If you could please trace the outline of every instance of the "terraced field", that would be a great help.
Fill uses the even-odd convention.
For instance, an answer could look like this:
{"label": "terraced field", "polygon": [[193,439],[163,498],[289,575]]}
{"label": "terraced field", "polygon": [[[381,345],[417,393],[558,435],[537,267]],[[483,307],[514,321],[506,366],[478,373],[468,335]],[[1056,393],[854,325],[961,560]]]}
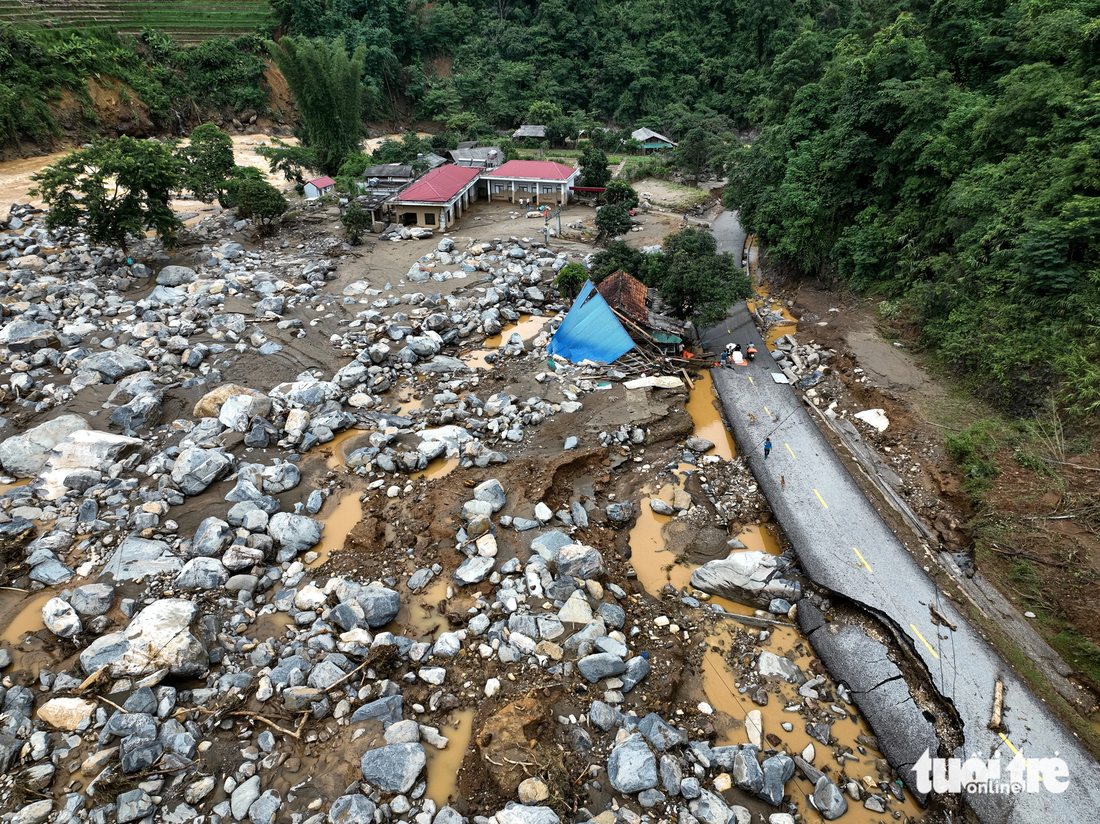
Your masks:
{"label": "terraced field", "polygon": [[121,33],[138,33],[143,27],[151,27],[168,34],[182,44],[191,44],[223,34],[231,36],[252,32],[258,27],[273,24],[274,19],[268,0],[231,0],[224,2],[212,0],[66,0],[0,0],[0,20],[21,24],[73,26],[109,26]]}

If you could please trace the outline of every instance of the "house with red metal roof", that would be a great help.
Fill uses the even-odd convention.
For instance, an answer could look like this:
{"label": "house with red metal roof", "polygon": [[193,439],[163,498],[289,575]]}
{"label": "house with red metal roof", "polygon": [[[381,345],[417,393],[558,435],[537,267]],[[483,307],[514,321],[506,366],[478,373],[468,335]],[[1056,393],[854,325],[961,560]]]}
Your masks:
{"label": "house with red metal roof", "polygon": [[580,169],[551,161],[511,160],[484,175],[484,192],[490,202],[495,198],[517,203],[521,200],[530,200],[530,205],[547,205],[568,204],[570,190],[580,175]]}
{"label": "house with red metal roof", "polygon": [[304,192],[306,199],[316,199],[320,197],[331,193],[335,191],[335,182],[331,177],[323,176],[308,181],[304,186]]}
{"label": "house with red metal roof", "polygon": [[433,231],[446,231],[448,225],[457,220],[477,197],[476,184],[482,170],[478,168],[445,164],[431,170],[399,193],[393,202],[397,222],[402,225],[429,228]]}

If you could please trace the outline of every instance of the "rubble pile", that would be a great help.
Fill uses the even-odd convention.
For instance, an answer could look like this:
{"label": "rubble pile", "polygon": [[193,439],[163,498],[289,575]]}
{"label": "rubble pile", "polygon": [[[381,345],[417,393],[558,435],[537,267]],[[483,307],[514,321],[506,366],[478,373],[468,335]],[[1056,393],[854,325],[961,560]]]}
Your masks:
{"label": "rubble pile", "polygon": [[[548,357],[545,344],[563,307],[551,283],[569,256],[517,237],[470,243],[462,250],[445,237],[393,284],[343,276],[344,246],[330,237],[279,238],[251,250],[235,239],[249,225],[224,212],[184,231],[190,252],[170,260],[148,241],[128,252],[46,232],[37,210],[18,206],[0,221],[3,417],[0,423],[0,583],[25,591],[53,663],[31,668],[0,646],[0,821],[9,824],[240,822],[255,824],[552,824],[571,822],[718,824],[748,821],[749,810],[721,796],[732,787],[764,806],[771,824],[795,820],[794,782],[812,783],[811,802],[830,821],[855,800],[883,798],[765,737],[738,746],[715,746],[710,706],[678,695],[686,657],[697,654],[706,622],[721,620],[702,593],[730,593],[729,561],[703,565],[694,589],[658,602],[627,580],[626,538],[639,513],[636,492],[642,475],[689,464],[699,487],[666,506],[687,524],[727,527],[752,519],[766,507],[743,465],[708,455],[714,444],[693,436],[677,389],[623,388],[627,375],[612,367]],[[425,529],[362,554],[358,575],[316,566],[321,539],[334,529],[321,514],[337,486],[395,529],[415,521]],[[827,707],[814,716],[828,745],[828,724],[842,715],[825,680],[764,649],[766,630],[740,651],[754,666],[735,688],[765,697],[779,679]],[[787,559],[768,555],[737,585],[773,616],[792,615],[802,591]],[[479,790],[443,804],[431,773],[436,757],[456,750],[466,768],[481,766]],[[555,447],[535,458],[573,475],[532,502],[530,478],[503,475],[541,445],[552,427]],[[547,321],[534,337],[512,332],[478,369],[458,354],[525,315]],[[333,474],[318,474],[311,451],[353,429],[363,432]],[[408,477],[446,456],[468,471],[441,499],[432,481]],[[439,625],[425,631],[411,615],[427,599]],[[398,396],[413,397],[424,405],[400,412]],[[389,240],[419,239],[411,230],[394,230]]]}
{"label": "rubble pile", "polygon": [[786,334],[776,340],[771,355],[789,381],[803,391],[810,389],[823,380],[828,370],[827,360],[836,353],[815,343],[805,346],[800,345],[792,335]]}

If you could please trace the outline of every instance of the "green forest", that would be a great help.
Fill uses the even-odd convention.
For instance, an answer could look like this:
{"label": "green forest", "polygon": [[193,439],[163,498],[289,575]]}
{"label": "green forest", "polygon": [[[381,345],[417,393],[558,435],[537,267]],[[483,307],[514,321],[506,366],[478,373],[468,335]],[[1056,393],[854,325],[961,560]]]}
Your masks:
{"label": "green forest", "polygon": [[[0,144],[58,133],[47,103],[82,78],[105,72],[121,78],[149,104],[158,123],[168,129],[181,107],[263,111],[264,38],[273,34],[323,39],[362,66],[358,122],[434,125],[439,145],[532,121],[537,112],[547,122],[551,146],[587,133],[611,154],[623,133],[591,131],[594,127],[652,127],[681,142],[670,168],[730,176],[724,197],[768,253],[770,264],[791,276],[821,279],[877,296],[883,317],[910,322],[945,366],[971,381],[975,389],[1004,408],[1025,413],[1056,393],[1062,406],[1079,415],[1100,411],[1100,191],[1100,136],[1100,0],[687,0],[677,3],[652,0],[271,0],[277,28],[233,41],[222,38],[185,50],[152,30],[137,38],[0,26]],[[336,170],[343,150],[324,164]],[[354,144],[346,122],[339,129]]]}

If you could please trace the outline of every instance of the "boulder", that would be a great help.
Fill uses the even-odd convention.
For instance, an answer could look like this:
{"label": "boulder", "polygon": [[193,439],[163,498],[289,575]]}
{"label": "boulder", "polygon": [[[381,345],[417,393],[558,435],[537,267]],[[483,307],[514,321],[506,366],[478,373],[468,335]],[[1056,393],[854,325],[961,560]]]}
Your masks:
{"label": "boulder", "polygon": [[60,697],[51,699],[40,706],[37,713],[39,719],[57,729],[68,731],[75,731],[94,716],[98,705],[93,701],[72,697]]}
{"label": "boulder", "polygon": [[184,564],[174,583],[177,587],[188,589],[216,590],[226,583],[229,577],[229,571],[217,558],[203,557],[195,557]]}
{"label": "boulder", "polygon": [[71,638],[82,631],[81,621],[77,613],[70,604],[60,598],[55,597],[48,600],[42,609],[42,617],[44,626],[55,635],[62,638]]}
{"label": "boulder", "polygon": [[267,396],[256,393],[243,393],[236,395],[232,395],[224,400],[218,413],[218,420],[229,429],[242,433],[247,432],[254,417],[266,418],[270,415],[272,408],[271,400]]}
{"label": "boulder", "polygon": [[481,556],[472,556],[465,561],[455,570],[454,579],[457,584],[464,586],[479,583],[487,577],[495,566],[495,559]]}
{"label": "boulder", "polygon": [[501,483],[495,479],[490,479],[478,485],[474,490],[474,496],[475,500],[485,502],[490,504],[492,513],[496,513],[506,505],[506,493]]}
{"label": "boulder", "polygon": [[145,443],[140,439],[87,429],[74,431],[55,446],[46,456],[46,460],[39,474],[42,484],[38,495],[48,500],[54,500],[66,493],[66,479],[73,474],[84,471],[95,471],[106,475],[115,462],[124,456],[141,448]]}
{"label": "boulder", "polygon": [[496,814],[497,824],[560,824],[560,818],[550,807],[542,806],[527,806],[513,802],[508,802],[503,809]]}
{"label": "boulder", "polygon": [[793,603],[801,598],[801,588],[799,583],[780,577],[777,557],[761,551],[733,552],[728,558],[710,561],[694,571],[691,577],[691,585],[704,592],[756,605],[768,605],[773,598],[783,598]]}
{"label": "boulder", "polygon": [[618,791],[624,793],[634,793],[657,787],[658,776],[656,759],[640,733],[633,733],[613,749],[608,762],[608,774],[611,785]]}
{"label": "boulder", "polygon": [[206,517],[199,525],[192,542],[191,555],[196,556],[213,557],[221,554],[233,541],[234,533],[227,522],[215,517]]}
{"label": "boulder", "polygon": [[385,792],[406,794],[415,784],[426,764],[426,752],[420,743],[389,744],[367,752],[362,756],[360,764],[363,780],[368,784]]}
{"label": "boulder", "polygon": [[160,574],[174,574],[179,572],[183,565],[182,560],[173,554],[165,542],[141,538],[136,536],[127,536],[116,550],[104,568],[104,574],[112,575],[115,581],[134,580]]}
{"label": "boulder", "polygon": [[383,627],[396,617],[400,608],[400,595],[394,590],[379,586],[370,585],[363,587],[357,592],[356,599],[363,612],[368,627],[372,629]]}
{"label": "boulder", "polygon": [[282,401],[285,405],[309,408],[319,407],[328,401],[338,399],[341,393],[339,386],[334,382],[311,380],[304,380],[280,384],[270,391],[270,397]]}
{"label": "boulder", "polygon": [[812,798],[813,804],[821,814],[823,819],[827,821],[832,821],[844,815],[848,809],[847,801],[839,788],[828,776],[822,775],[816,782]]}
{"label": "boulder", "polygon": [[190,496],[197,495],[229,472],[233,465],[233,457],[219,450],[191,447],[182,451],[173,464],[171,478],[183,493]]}
{"label": "boulder", "polygon": [[263,393],[232,383],[221,386],[205,394],[198,402],[193,409],[192,415],[197,418],[210,417],[218,417],[222,406],[228,398],[241,395],[248,395],[258,398],[267,398]]}
{"label": "boulder", "polygon": [[0,461],[6,473],[18,478],[36,478],[46,462],[48,452],[74,432],[89,429],[89,424],[83,417],[73,414],[61,416],[6,439],[0,445]]}
{"label": "boulder", "polygon": [[149,370],[150,364],[144,359],[124,351],[114,350],[99,353],[84,359],[79,365],[80,371],[89,371],[98,373],[104,383],[111,384],[129,375]]}
{"label": "boulder", "polygon": [[577,666],[583,676],[592,683],[596,683],[601,679],[622,674],[625,670],[625,664],[622,659],[615,655],[608,653],[598,653],[582,658],[577,662]]}
{"label": "boulder", "polygon": [[688,438],[685,442],[685,446],[691,451],[702,454],[714,448],[715,444],[709,440],[696,436]]}
{"label": "boulder", "polygon": [[175,265],[169,265],[160,270],[156,278],[156,283],[163,286],[176,287],[194,282],[197,278],[196,272],[191,268]]}
{"label": "boulder", "polygon": [[792,684],[801,684],[805,682],[806,678],[797,665],[788,659],[766,650],[762,650],[757,663],[757,671],[760,676],[766,679],[782,680]]}
{"label": "boulder", "polygon": [[73,592],[70,602],[79,615],[92,617],[106,614],[112,606],[114,595],[114,588],[106,584],[100,583],[94,583],[77,587]]}
{"label": "boulder", "polygon": [[172,675],[194,677],[202,675],[210,665],[205,644],[192,634],[190,628],[198,609],[193,602],[180,599],[160,599],[139,612],[131,621],[124,633],[112,633],[100,637],[80,654],[80,662],[86,673],[91,674],[104,664],[109,664],[111,676],[117,678],[126,676],[141,677],[165,668]]}
{"label": "boulder", "polygon": [[334,801],[328,815],[328,824],[373,824],[376,805],[371,800],[358,793],[341,796]]}
{"label": "boulder", "polygon": [[570,544],[557,550],[553,558],[560,574],[584,580],[596,578],[603,573],[603,561],[600,552],[594,548],[578,544]]}
{"label": "boulder", "polygon": [[296,554],[310,549],[320,541],[323,526],[322,522],[313,519],[306,516],[277,511],[270,519],[268,526],[268,533],[279,547],[287,553]]}
{"label": "boulder", "polygon": [[127,403],[114,410],[110,416],[111,421],[125,431],[135,432],[144,429],[153,428],[159,424],[162,412],[162,397],[159,392],[151,392],[138,395]]}

